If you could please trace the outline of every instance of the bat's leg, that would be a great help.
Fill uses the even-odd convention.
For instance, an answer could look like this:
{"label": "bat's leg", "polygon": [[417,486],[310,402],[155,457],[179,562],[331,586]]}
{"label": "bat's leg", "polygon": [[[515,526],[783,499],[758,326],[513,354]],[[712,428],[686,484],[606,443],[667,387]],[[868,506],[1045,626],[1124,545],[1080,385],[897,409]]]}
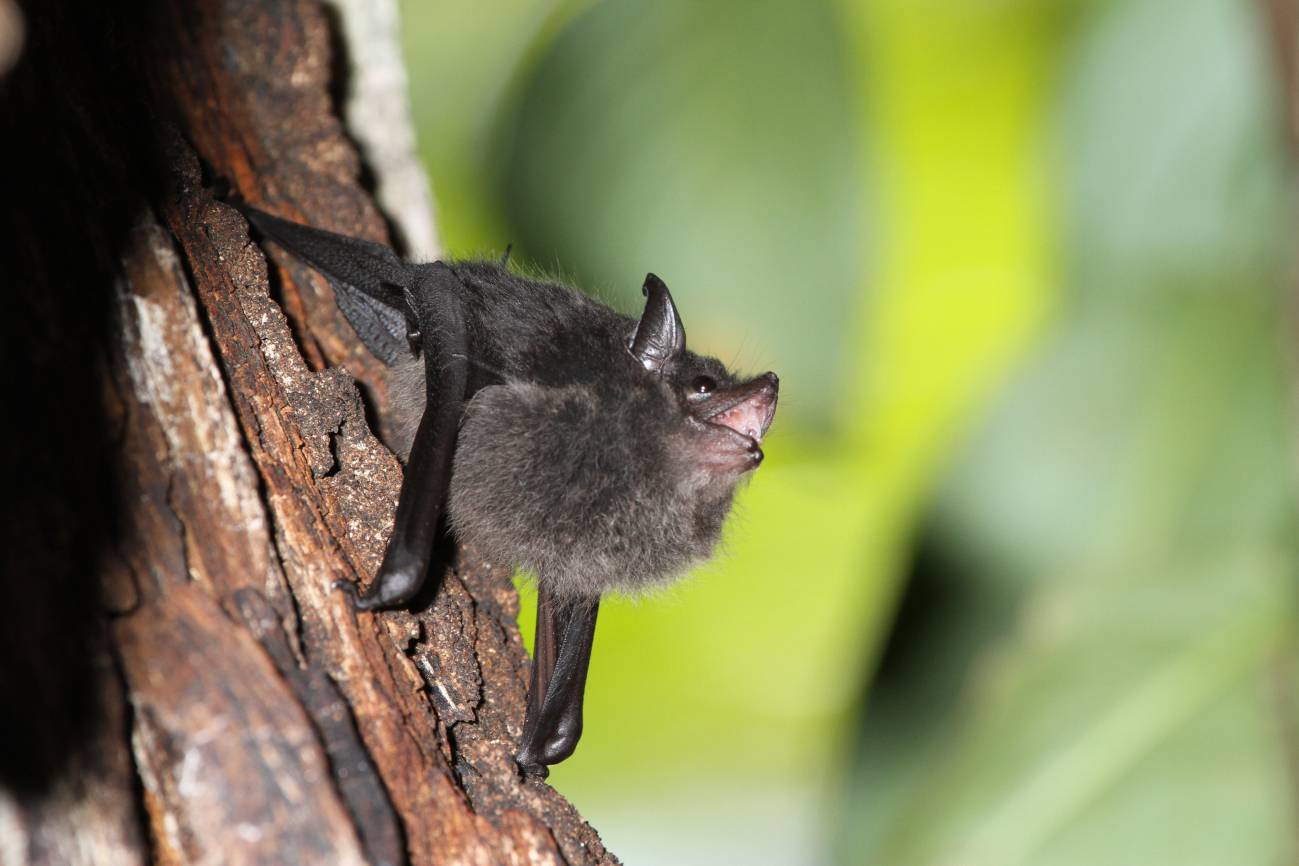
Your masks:
{"label": "bat's leg", "polygon": [[436,263],[420,273],[419,282],[410,293],[422,322],[438,322],[438,328],[422,327],[427,393],[426,407],[414,438],[400,493],[393,528],[382,563],[371,587],[360,595],[352,582],[342,581],[337,586],[350,595],[357,610],[392,607],[409,601],[420,589],[426,578],[449,485],[454,450],[468,382],[468,356],[462,314],[456,293],[438,282],[455,278],[445,266]]}
{"label": "bat's leg", "polygon": [[546,777],[549,766],[560,762],[572,754],[581,735],[584,692],[599,602],[599,598],[558,601],[543,587],[539,590],[537,627],[533,672],[529,692],[522,744],[517,759],[526,774]]}

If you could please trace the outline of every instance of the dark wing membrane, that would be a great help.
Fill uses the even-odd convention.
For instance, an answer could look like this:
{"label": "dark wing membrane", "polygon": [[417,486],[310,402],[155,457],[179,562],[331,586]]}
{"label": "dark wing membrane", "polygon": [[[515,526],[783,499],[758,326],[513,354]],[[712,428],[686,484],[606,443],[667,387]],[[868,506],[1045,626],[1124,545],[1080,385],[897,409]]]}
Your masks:
{"label": "dark wing membrane", "polygon": [[417,328],[403,291],[413,284],[413,266],[407,265],[391,250],[382,245],[325,231],[285,220],[245,206],[242,210],[247,219],[266,237],[273,240],[324,275],[334,289],[338,305],[359,336],[373,354],[389,365],[411,356],[406,335]]}
{"label": "dark wing membrane", "polygon": [[334,289],[338,305],[353,328],[372,354],[390,366],[412,357],[408,335],[411,329],[406,315],[399,310],[366,294],[356,291],[350,286],[330,277],[330,284]]}

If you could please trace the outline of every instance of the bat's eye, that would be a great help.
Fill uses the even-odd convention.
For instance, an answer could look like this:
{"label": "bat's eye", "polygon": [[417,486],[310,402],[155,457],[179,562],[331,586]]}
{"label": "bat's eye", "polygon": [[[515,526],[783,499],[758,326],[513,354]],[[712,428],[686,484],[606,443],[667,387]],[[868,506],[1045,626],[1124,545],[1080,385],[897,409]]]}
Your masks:
{"label": "bat's eye", "polygon": [[716,381],[712,378],[706,375],[701,375],[694,378],[690,385],[690,389],[693,394],[704,395],[711,393],[716,389],[717,385]]}

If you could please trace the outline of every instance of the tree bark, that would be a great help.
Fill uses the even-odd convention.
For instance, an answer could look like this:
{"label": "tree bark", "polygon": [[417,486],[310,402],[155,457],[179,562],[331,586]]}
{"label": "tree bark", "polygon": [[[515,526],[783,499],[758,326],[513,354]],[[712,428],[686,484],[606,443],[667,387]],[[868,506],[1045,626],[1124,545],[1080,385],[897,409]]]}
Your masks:
{"label": "tree bark", "polygon": [[386,242],[388,229],[361,183],[362,167],[335,114],[343,39],[322,7],[306,0],[139,0],[133,3],[29,3],[24,52],[0,86],[9,168],[0,249],[9,302],[0,329],[3,345],[10,516],[3,524],[6,601],[0,610],[0,860],[7,864],[270,863],[617,863],[571,806],[544,783],[523,780],[514,762],[528,672],[509,569],[461,548],[437,588],[410,612],[354,615],[331,584],[373,575],[391,524],[402,469],[366,423],[386,410],[380,365],[360,347],[323,280],[288,258],[268,264],[227,194],[324,228]]}

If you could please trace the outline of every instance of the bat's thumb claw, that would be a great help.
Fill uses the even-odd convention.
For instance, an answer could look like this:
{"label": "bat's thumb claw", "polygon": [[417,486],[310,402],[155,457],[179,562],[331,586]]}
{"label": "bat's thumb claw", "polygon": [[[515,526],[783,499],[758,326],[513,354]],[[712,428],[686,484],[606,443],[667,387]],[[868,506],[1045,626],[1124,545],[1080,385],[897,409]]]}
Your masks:
{"label": "bat's thumb claw", "polygon": [[525,781],[530,780],[544,781],[549,776],[549,768],[545,764],[528,762],[526,763],[521,760],[520,766]]}
{"label": "bat's thumb claw", "polygon": [[347,598],[351,606],[355,607],[359,599],[355,584],[351,581],[344,579],[339,579],[332,584],[331,589],[336,592],[342,592]]}
{"label": "bat's thumb claw", "polygon": [[332,589],[344,593],[348,600],[351,608],[356,612],[371,611],[390,606],[390,602],[379,594],[363,594],[358,591],[355,583],[344,578],[333,582]]}

